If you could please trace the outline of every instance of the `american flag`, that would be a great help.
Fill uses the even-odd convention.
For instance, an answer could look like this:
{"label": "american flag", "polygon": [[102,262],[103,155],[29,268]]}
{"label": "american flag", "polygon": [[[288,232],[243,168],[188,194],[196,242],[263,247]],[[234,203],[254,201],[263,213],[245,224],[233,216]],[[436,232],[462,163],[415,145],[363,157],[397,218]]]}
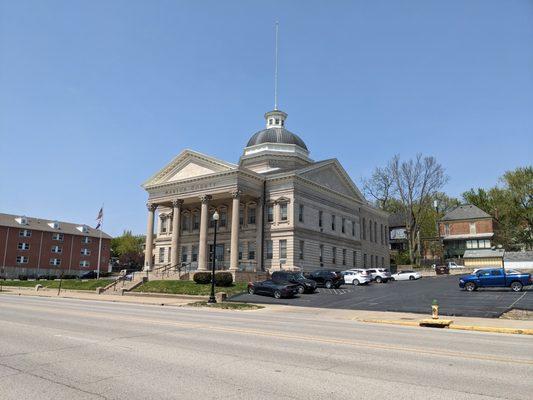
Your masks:
{"label": "american flag", "polygon": [[103,220],[103,207],[99,210],[98,215],[96,219],[97,223],[97,224],[95,229],[99,229],[102,224]]}

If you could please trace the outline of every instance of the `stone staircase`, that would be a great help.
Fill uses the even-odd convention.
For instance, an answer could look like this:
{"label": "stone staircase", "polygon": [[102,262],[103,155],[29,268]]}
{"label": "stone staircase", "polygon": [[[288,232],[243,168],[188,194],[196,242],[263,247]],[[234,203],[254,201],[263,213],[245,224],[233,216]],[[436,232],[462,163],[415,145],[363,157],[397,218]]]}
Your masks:
{"label": "stone staircase", "polygon": [[118,294],[122,295],[124,292],[128,292],[134,289],[142,284],[148,280],[148,278],[145,272],[137,272],[133,274],[133,279],[130,281],[120,278],[103,288],[102,294]]}

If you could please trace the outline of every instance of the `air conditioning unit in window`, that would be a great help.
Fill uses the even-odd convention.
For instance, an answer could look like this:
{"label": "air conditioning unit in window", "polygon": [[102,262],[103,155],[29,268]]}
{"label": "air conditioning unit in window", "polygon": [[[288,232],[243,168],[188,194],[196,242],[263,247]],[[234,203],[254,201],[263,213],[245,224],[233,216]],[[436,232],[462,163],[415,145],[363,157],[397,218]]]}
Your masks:
{"label": "air conditioning unit in window", "polygon": [[58,221],[55,221],[47,224],[53,229],[60,229],[60,225]]}
{"label": "air conditioning unit in window", "polygon": [[21,225],[28,225],[28,221],[27,217],[23,216],[15,218],[15,221]]}

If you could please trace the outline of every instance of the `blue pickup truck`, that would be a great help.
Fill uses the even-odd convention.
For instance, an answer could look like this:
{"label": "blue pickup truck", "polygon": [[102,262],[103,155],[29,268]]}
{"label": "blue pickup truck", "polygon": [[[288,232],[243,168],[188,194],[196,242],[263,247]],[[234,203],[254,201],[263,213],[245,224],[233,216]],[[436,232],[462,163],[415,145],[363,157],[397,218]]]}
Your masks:
{"label": "blue pickup truck", "polygon": [[525,286],[533,284],[531,274],[527,273],[522,273],[515,270],[506,270],[503,268],[485,268],[476,270],[472,274],[460,277],[459,286],[470,292],[477,290],[477,288],[492,287],[510,287],[513,291],[518,292]]}

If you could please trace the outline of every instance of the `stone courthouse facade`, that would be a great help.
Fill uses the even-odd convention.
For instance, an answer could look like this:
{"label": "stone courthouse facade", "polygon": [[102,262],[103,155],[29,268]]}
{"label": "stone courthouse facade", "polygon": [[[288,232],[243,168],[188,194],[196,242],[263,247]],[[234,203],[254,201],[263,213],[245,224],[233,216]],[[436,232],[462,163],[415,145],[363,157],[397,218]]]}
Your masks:
{"label": "stone courthouse facade", "polygon": [[332,159],[316,162],[309,158],[309,150],[302,139],[285,128],[286,113],[276,110],[265,114],[266,128],[254,134],[248,142],[237,165],[186,149],[142,185],[149,195],[145,270],[166,266],[186,266],[192,269],[207,270],[213,255],[213,214],[216,209],[220,215],[216,251],[217,268],[233,271],[263,271],[282,268],[313,270],[318,268],[389,267],[389,259],[387,214],[369,204],[337,160]]}

